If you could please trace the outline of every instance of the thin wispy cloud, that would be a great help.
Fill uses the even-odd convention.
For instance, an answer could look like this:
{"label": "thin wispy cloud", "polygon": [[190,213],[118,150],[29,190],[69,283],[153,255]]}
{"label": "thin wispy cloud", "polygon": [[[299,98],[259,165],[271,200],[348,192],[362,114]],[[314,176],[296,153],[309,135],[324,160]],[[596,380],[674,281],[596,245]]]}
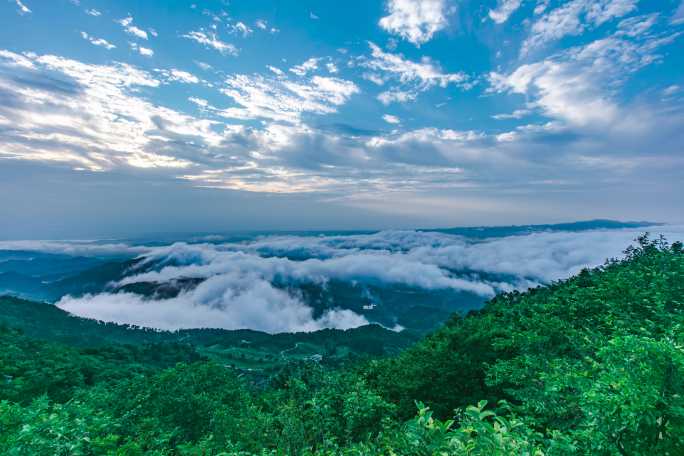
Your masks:
{"label": "thin wispy cloud", "polygon": [[197,31],[192,31],[182,36],[183,37],[194,41],[207,47],[215,50],[222,54],[227,55],[237,56],[239,52],[237,48],[232,44],[220,40],[214,32],[206,32],[202,30]]}

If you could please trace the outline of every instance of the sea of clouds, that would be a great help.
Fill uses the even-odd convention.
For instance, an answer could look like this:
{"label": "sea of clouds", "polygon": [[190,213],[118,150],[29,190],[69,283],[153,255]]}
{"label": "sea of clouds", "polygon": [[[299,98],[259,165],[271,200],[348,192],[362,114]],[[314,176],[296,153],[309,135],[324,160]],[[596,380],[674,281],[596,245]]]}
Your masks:
{"label": "sea of clouds", "polygon": [[[166,329],[209,327],[231,329],[246,328],[271,332],[313,331],[324,328],[351,328],[370,323],[366,317],[347,309],[330,309],[317,316],[296,289],[297,285],[314,284],[324,287],[332,281],[390,287],[400,286],[429,291],[451,290],[479,296],[483,301],[499,292],[531,287],[572,276],[583,268],[601,265],[609,258],[619,258],[626,247],[645,231],[664,236],[670,241],[684,240],[684,226],[659,226],[639,229],[594,230],[578,232],[552,231],[477,240],[434,231],[383,231],[371,234],[337,235],[266,235],[239,242],[222,242],[216,237],[212,243],[178,242],[164,246],[132,246],[119,243],[93,245],[92,254],[112,253],[118,249],[140,259],[117,286],[145,282],[161,284],[183,279],[194,279],[199,285],[182,290],[176,297],[163,299],[144,296],[129,292],[107,292],[77,297],[65,296],[55,305],[75,315],[107,321]],[[88,254],[88,245],[82,242],[77,244],[37,243],[36,250],[47,248],[52,252]],[[22,249],[30,247],[24,241]]]}

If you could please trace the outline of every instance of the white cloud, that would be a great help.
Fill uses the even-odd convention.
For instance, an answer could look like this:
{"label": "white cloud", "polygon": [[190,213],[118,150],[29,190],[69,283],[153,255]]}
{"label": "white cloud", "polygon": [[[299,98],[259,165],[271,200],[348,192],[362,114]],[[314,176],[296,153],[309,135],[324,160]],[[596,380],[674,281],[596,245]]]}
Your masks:
{"label": "white cloud", "polygon": [[308,72],[312,72],[318,69],[318,63],[320,59],[316,58],[310,58],[301,64],[293,67],[288,70],[299,76],[305,76]]}
{"label": "white cloud", "polygon": [[212,32],[206,32],[202,30],[197,31],[192,31],[182,36],[185,38],[190,39],[205,46],[216,50],[222,54],[235,56],[238,55],[238,50],[234,45],[222,41]]}
{"label": "white cloud", "polygon": [[396,116],[388,114],[386,114],[382,116],[382,117],[385,122],[392,124],[398,124],[400,123],[400,119]]}
{"label": "white cloud", "polygon": [[[604,230],[581,232],[565,232],[537,233],[524,236],[506,237],[472,245],[457,245],[438,248],[431,252],[417,250],[414,254],[427,261],[457,269],[466,267],[473,270],[494,273],[508,274],[545,283],[566,278],[578,273],[582,268],[600,266],[606,259],[622,257],[622,252],[639,235],[646,230],[625,229],[623,230]],[[681,239],[684,233],[680,227],[654,227],[647,229],[654,233],[663,232],[670,241]]]}
{"label": "white cloud", "polygon": [[498,0],[497,8],[493,9],[489,11],[489,16],[495,23],[500,24],[506,22],[511,15],[521,6],[523,0]]}
{"label": "white cloud", "polygon": [[87,33],[82,31],[80,33],[83,39],[87,40],[88,41],[92,44],[94,45],[103,47],[109,50],[116,48],[116,46],[110,43],[106,40],[101,38],[96,38],[91,36]]}
{"label": "white cloud", "polygon": [[377,98],[383,105],[387,106],[393,103],[405,103],[413,101],[417,98],[417,92],[404,91],[396,89],[381,92],[377,97]]}
{"label": "white cloud", "polygon": [[266,31],[267,31],[272,34],[276,33],[279,31],[277,28],[269,26],[267,21],[262,19],[260,19],[255,21],[255,26],[260,29]]}
{"label": "white cloud", "polygon": [[28,14],[32,13],[32,10],[27,7],[21,0],[15,0],[15,2],[18,8],[17,12],[21,15]]}
{"label": "white cloud", "polygon": [[210,64],[200,61],[195,61],[194,63],[200,68],[205,71],[207,71],[213,69],[213,68]]}
{"label": "white cloud", "polygon": [[328,62],[327,64],[326,62],[326,67],[327,71],[331,74],[335,74],[339,72],[339,70],[336,65],[332,62]]}
{"label": "white cloud", "polygon": [[499,120],[516,119],[520,119],[530,114],[531,112],[530,110],[526,109],[517,109],[511,113],[505,114],[501,114],[493,115],[492,118]]}
{"label": "white cloud", "polygon": [[682,0],[682,1],[677,9],[674,14],[671,21],[674,24],[679,24],[684,23],[684,0]]}
{"label": "white cloud", "polygon": [[497,142],[511,142],[517,140],[519,136],[518,132],[512,131],[514,132],[506,132],[499,134],[497,134],[495,138],[496,138]]}
{"label": "white cloud", "polygon": [[347,329],[369,324],[365,318],[349,310],[333,309],[326,312],[317,319],[313,315],[313,309],[285,291],[275,288],[267,282],[250,276],[246,277],[223,275],[210,278],[191,291],[170,299],[154,300],[130,293],[87,295],[80,298],[64,297],[55,305],[63,310],[82,317],[104,321],[170,330],[190,328],[252,329],[271,333],[290,332],[310,332],[326,328]]}
{"label": "white cloud", "polygon": [[535,15],[539,15],[543,13],[548,8],[550,1],[551,0],[538,0],[537,4],[534,9],[534,13]]}
{"label": "white cloud", "polygon": [[124,28],[125,32],[138,38],[142,39],[147,40],[148,38],[147,32],[139,28],[133,24],[133,16],[129,16],[125,18],[118,21],[117,22]]}
{"label": "white cloud", "polygon": [[362,77],[367,80],[379,86],[381,86],[385,84],[386,80],[379,75],[374,73],[363,73]]}
{"label": "white cloud", "polygon": [[99,10],[95,9],[89,9],[85,11],[88,15],[96,17],[101,16],[102,13]]}
{"label": "white cloud", "polygon": [[144,246],[134,246],[124,243],[109,243],[94,241],[64,241],[42,240],[24,240],[22,241],[0,241],[0,250],[11,251],[30,251],[79,256],[136,256],[142,254],[151,253],[152,249]]}
{"label": "white cloud", "polygon": [[152,49],[143,47],[138,45],[137,43],[131,42],[129,44],[132,50],[136,51],[137,52],[141,55],[146,57],[150,57],[154,55],[154,51]]}
{"label": "white cloud", "polygon": [[451,84],[465,84],[468,78],[464,73],[446,73],[442,71],[438,64],[426,57],[420,62],[414,62],[404,58],[401,54],[396,54],[385,52],[376,45],[370,41],[371,58],[362,61],[361,65],[375,72],[381,73],[383,77],[376,74],[365,74],[365,78],[377,83],[393,80],[407,87],[395,88],[382,94],[379,98],[385,104],[394,101],[402,102],[415,99],[418,92],[424,91],[436,86],[445,87]]}
{"label": "white cloud", "polygon": [[681,92],[682,88],[678,85],[673,85],[666,87],[663,91],[663,95],[667,96],[671,96]]}
{"label": "white cloud", "polygon": [[201,108],[206,108],[209,106],[209,102],[207,100],[196,97],[189,97],[188,100]]}
{"label": "white cloud", "polygon": [[639,0],[600,0],[591,2],[587,9],[586,16],[587,20],[595,26],[599,26],[615,18],[623,17],[623,16],[636,10]]}
{"label": "white cloud", "polygon": [[246,37],[253,33],[253,30],[248,26],[244,23],[240,21],[236,23],[230,26],[230,27],[235,33],[239,33],[240,34],[244,37]]}
{"label": "white cloud", "polygon": [[240,106],[223,110],[221,114],[227,117],[241,119],[253,119],[260,118],[280,121],[299,122],[301,114],[308,112],[319,114],[328,114],[336,111],[336,107],[345,103],[351,96],[359,91],[358,87],[352,82],[337,78],[329,77],[315,76],[305,83],[300,83],[281,78],[277,79],[269,79],[259,75],[234,75],[227,78],[222,92],[234,100]]}
{"label": "white cloud", "polygon": [[271,65],[268,65],[267,68],[273,73],[279,76],[283,76],[285,73],[281,70],[278,68]]}
{"label": "white cloud", "polygon": [[[508,91],[529,96],[533,101],[528,105],[539,107],[547,116],[562,120],[574,125],[600,127],[607,125],[617,119],[620,109],[615,99],[615,91],[628,75],[645,66],[658,61],[657,48],[672,42],[678,35],[657,36],[643,33],[650,27],[638,25],[644,23],[651,23],[650,18],[635,22],[630,20],[629,36],[620,27],[612,36],[594,41],[586,45],[569,49],[543,61],[522,65],[509,75],[503,75],[495,72],[490,74],[491,90],[499,92]],[[640,30],[644,36],[631,36],[635,30]]]}
{"label": "white cloud", "polygon": [[199,78],[191,73],[182,70],[176,69],[172,69],[168,70],[164,69],[165,70],[155,70],[162,74],[167,81],[172,82],[178,82],[188,84],[196,84],[200,82]]}
{"label": "white cloud", "polygon": [[635,10],[639,0],[572,0],[550,11],[542,16],[532,24],[530,35],[524,42],[521,51],[523,55],[550,42],[558,40],[569,35],[581,35],[588,27],[596,27],[610,20],[621,17]]}
{"label": "white cloud", "polygon": [[388,16],[381,18],[379,22],[380,27],[390,33],[395,34],[418,46],[432,39],[433,35],[447,26],[447,13],[446,0],[388,0],[387,5]]}
{"label": "white cloud", "polygon": [[619,110],[610,97],[602,93],[601,86],[596,80],[598,76],[592,72],[583,72],[570,63],[560,63],[552,61],[544,61],[539,63],[523,65],[511,74],[507,76],[492,74],[491,78],[492,84],[500,90],[504,88],[520,94],[533,94],[537,99],[536,103],[548,116],[555,117],[580,126],[603,125],[612,121]]}
{"label": "white cloud", "polygon": [[[265,257],[245,252],[223,251],[212,246],[176,244],[149,255],[148,261],[158,257],[169,263],[173,257],[184,259],[191,263],[179,266],[167,266],[158,271],[145,272],[127,277],[121,281],[121,285],[143,282],[151,282],[162,283],[181,278],[192,278],[203,279],[223,275],[244,277],[248,276],[269,282],[280,281],[287,283],[313,283],[323,285],[331,280],[354,281],[360,283],[375,283],[400,284],[427,289],[451,289],[469,292],[484,296],[490,296],[494,294],[493,286],[452,276],[433,264],[427,264],[411,260],[410,254],[391,254],[381,251],[373,252],[351,251],[346,254],[325,259],[312,258],[296,261],[280,257]],[[163,256],[168,250],[170,257]]]}
{"label": "white cloud", "polygon": [[[400,285],[426,290],[449,290],[472,293],[484,298],[491,296],[495,290],[506,291],[521,289],[570,277],[584,268],[599,266],[608,258],[619,258],[626,247],[647,228],[571,232],[554,231],[485,239],[474,242],[460,236],[436,232],[392,231],[355,235],[289,236],[265,236],[239,243],[211,244],[193,244],[179,243],[162,247],[149,247],[142,255],[142,262],[120,283],[125,284],[144,282],[166,283],[183,277],[202,280],[197,287],[183,291],[176,298],[164,299],[147,298],[131,293],[105,293],[78,298],[64,297],[56,306],[83,317],[167,329],[207,327],[231,329],[248,328],[270,332],[309,331],[325,328],[349,328],[369,323],[365,318],[349,310],[329,309],[318,319],[296,290],[303,284],[325,285],[332,280],[355,284],[388,287]],[[663,234],[671,241],[684,239],[684,226],[647,227],[654,235]],[[306,256],[298,261],[288,259],[287,255]],[[482,279],[496,274],[497,279]]]}
{"label": "white cloud", "polygon": [[[149,74],[127,64],[91,65],[52,55],[21,55],[3,51],[0,55],[0,90],[12,97],[13,103],[0,107],[0,119],[13,118],[13,130],[3,137],[2,157],[58,163],[67,163],[77,168],[100,171],[123,167],[176,169],[190,167],[192,162],[183,156],[176,157],[178,150],[170,151],[166,144],[173,140],[174,147],[193,144],[200,138],[202,144],[219,144],[223,136],[213,131],[212,121],[199,120],[172,110],[152,104],[139,96],[139,90],[158,87],[161,83]],[[19,73],[23,79],[19,86],[13,79]]]}
{"label": "white cloud", "polygon": [[635,16],[620,21],[618,25],[618,30],[617,35],[625,37],[630,37],[635,38],[640,36],[651,30],[657,22],[659,18],[659,13],[653,13],[651,14]]}

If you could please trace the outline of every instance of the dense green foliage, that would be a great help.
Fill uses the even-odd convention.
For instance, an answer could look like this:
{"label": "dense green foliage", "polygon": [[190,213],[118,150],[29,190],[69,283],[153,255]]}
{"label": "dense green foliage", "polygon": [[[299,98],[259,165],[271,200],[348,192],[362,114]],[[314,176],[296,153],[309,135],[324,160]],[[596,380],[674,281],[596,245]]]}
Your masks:
{"label": "dense green foliage", "polygon": [[209,346],[194,340],[145,340],[133,345],[113,344],[111,339],[88,348],[86,343],[70,344],[71,338],[43,337],[6,328],[0,330],[0,455],[246,455],[250,454],[355,455],[552,455],[575,454],[621,455],[684,454],[684,253],[679,242],[669,247],[663,240],[651,241],[643,237],[638,248],[629,249],[626,258],[547,287],[497,296],[481,310],[462,317],[454,316],[444,327],[400,354],[333,367],[311,361],[290,360],[264,384],[255,384],[253,378],[207,355]]}

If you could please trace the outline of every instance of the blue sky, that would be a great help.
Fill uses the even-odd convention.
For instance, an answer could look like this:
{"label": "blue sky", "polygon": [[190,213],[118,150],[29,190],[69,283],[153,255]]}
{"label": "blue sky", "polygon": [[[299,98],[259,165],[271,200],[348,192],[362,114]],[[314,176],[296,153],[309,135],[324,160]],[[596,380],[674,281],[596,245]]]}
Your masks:
{"label": "blue sky", "polygon": [[0,0],[0,205],[7,216],[0,237],[62,237],[136,234],[152,231],[202,231],[240,229],[341,229],[548,222],[597,217],[684,222],[681,208],[684,132],[684,3],[679,0],[528,0],[246,1],[190,1]]}

